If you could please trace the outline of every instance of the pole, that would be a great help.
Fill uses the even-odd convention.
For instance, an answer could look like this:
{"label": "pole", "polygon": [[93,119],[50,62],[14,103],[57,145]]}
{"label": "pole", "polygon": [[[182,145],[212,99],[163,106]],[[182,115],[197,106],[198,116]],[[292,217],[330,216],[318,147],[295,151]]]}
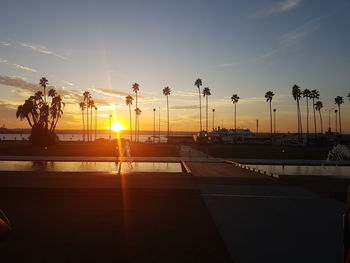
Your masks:
{"label": "pole", "polygon": [[97,132],[97,108],[95,108],[95,140],[96,142]]}
{"label": "pole", "polygon": [[258,127],[259,125],[259,121],[257,120],[256,120],[256,124],[257,134],[257,138],[259,133]]}
{"label": "pole", "polygon": [[276,109],[272,110],[274,111],[274,136],[276,133]]}
{"label": "pole", "polygon": [[337,118],[337,110],[335,110],[335,130],[336,134],[338,131]]}
{"label": "pole", "polygon": [[155,113],[156,109],[155,108],[153,109],[154,115],[154,123],[153,127],[154,125],[153,129],[154,127],[153,136],[153,141],[155,144],[155,125],[156,127],[155,120]]}
{"label": "pole", "polygon": [[109,141],[111,141],[111,121],[112,115],[109,115]]}
{"label": "pole", "polygon": [[159,114],[158,129],[159,130],[158,132],[159,134],[158,133],[159,137],[159,144],[161,141],[161,132],[160,117],[160,106],[159,109]]}
{"label": "pole", "polygon": [[212,130],[214,131],[215,129],[215,125],[214,121],[215,115],[215,109],[212,109],[213,115],[213,126]]}

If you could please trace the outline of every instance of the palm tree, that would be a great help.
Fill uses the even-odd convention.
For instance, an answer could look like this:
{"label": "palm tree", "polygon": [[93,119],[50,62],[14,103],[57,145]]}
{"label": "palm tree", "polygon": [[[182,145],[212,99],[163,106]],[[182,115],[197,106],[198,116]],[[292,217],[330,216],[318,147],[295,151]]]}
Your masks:
{"label": "palm tree", "polygon": [[[138,120],[139,118],[139,114],[140,116],[142,112],[140,108],[136,108],[135,111],[135,113]],[[137,136],[137,141],[139,141],[139,132],[138,130]],[[138,128],[139,130],[139,119],[138,121]],[[135,136],[136,138],[136,135]]]}
{"label": "palm tree", "polygon": [[163,90],[163,95],[166,96],[167,100],[167,115],[168,129],[167,135],[168,137],[168,141],[169,139],[170,130],[169,117],[169,107],[168,96],[170,95],[171,91],[169,87],[165,87]]}
{"label": "palm tree", "polygon": [[273,136],[272,127],[272,104],[271,106],[272,99],[274,95],[275,94],[271,91],[267,91],[265,94],[266,101],[269,102],[270,114],[270,129],[271,143],[272,141],[272,134]]}
{"label": "palm tree", "polygon": [[65,104],[62,100],[60,95],[57,95],[56,91],[52,89],[52,90],[49,91],[49,96],[52,97],[51,104],[51,105],[49,108],[49,110],[51,118],[51,123],[50,132],[53,132],[55,129],[58,122],[59,118],[61,118]]}
{"label": "palm tree", "polygon": [[92,141],[92,136],[93,138],[92,131],[93,122],[92,115],[92,110],[95,106],[94,102],[91,97],[88,104],[88,108],[90,108],[90,127],[89,140]]}
{"label": "palm tree", "polygon": [[90,93],[87,91],[86,90],[83,94],[83,98],[86,105],[86,121],[87,119],[86,126],[86,131],[87,139],[89,142],[89,115],[88,113],[89,101],[91,97]]}
{"label": "palm tree", "polygon": [[335,99],[335,104],[339,105],[338,106],[339,122],[339,134],[342,135],[341,117],[341,114],[340,105],[344,103],[344,101],[343,97],[339,96],[338,95]]}
{"label": "palm tree", "polygon": [[231,100],[234,105],[235,112],[234,113],[234,119],[235,135],[235,143],[236,141],[237,130],[236,121],[236,116],[237,118],[236,109],[236,105],[238,102],[240,98],[237,94],[233,94],[231,97]]}
{"label": "palm tree", "polygon": [[294,85],[292,89],[292,94],[295,101],[296,99],[297,105],[297,116],[298,132],[299,142],[302,143],[302,124],[300,108],[300,103],[299,103],[301,98],[301,94],[302,94],[299,86],[295,85]]}
{"label": "palm tree", "polygon": [[131,108],[132,103],[133,99],[134,98],[130,95],[129,95],[125,97],[126,101],[126,105],[130,106],[129,107],[129,124],[130,122],[129,126],[130,124],[129,130],[130,128],[130,138],[132,142],[132,123]]}
{"label": "palm tree", "polygon": [[206,86],[203,90],[203,95],[206,99],[206,132],[208,132],[208,96],[212,95],[211,94],[210,89],[207,87]]}
{"label": "palm tree", "polygon": [[199,77],[198,80],[197,78],[194,84],[198,89],[199,97],[199,103],[200,119],[200,133],[202,130],[202,125],[201,110],[201,95],[200,88],[202,85],[202,81]]}
{"label": "palm tree", "polygon": [[304,89],[302,92],[303,97],[306,99],[306,104],[307,108],[306,106],[307,112],[307,122],[306,126],[307,124],[306,130],[307,128],[307,141],[309,141],[309,110],[308,101],[310,97],[311,91],[308,89]]}
{"label": "palm tree", "polygon": [[323,133],[323,124],[322,119],[321,110],[323,107],[323,103],[321,101],[317,101],[315,105],[315,110],[319,112],[320,121],[321,133],[322,135]]}
{"label": "palm tree", "polygon": [[46,88],[48,84],[48,80],[44,77],[43,76],[40,80],[40,87],[41,85],[44,89],[44,100],[46,104]]}
{"label": "palm tree", "polygon": [[336,126],[335,130],[337,134],[338,131],[338,111],[336,108],[334,112],[335,114],[335,128]]}
{"label": "palm tree", "polygon": [[320,92],[316,89],[312,90],[311,91],[309,97],[311,99],[312,99],[313,108],[314,124],[314,129],[315,139],[317,135],[317,126],[316,122],[315,105],[315,99],[317,99],[318,100],[320,96],[319,93]]}
{"label": "palm tree", "polygon": [[[26,102],[22,105],[18,106],[16,113],[16,117],[21,119],[26,119],[31,127],[33,127],[36,123],[35,113],[33,112],[36,112],[36,107],[34,102],[34,98],[31,98],[24,101]],[[31,115],[33,120],[33,122],[30,118]]]}
{"label": "palm tree", "polygon": [[86,108],[86,104],[84,102],[80,102],[79,106],[81,110],[82,114],[83,126],[83,140],[85,143],[85,123],[84,118],[85,120],[84,116],[84,112]]}
{"label": "palm tree", "polygon": [[138,138],[138,134],[139,130],[138,123],[138,115],[136,110],[138,107],[138,97],[139,85],[138,83],[134,83],[132,86],[133,93],[134,91],[135,93],[136,100],[135,111],[135,142]]}

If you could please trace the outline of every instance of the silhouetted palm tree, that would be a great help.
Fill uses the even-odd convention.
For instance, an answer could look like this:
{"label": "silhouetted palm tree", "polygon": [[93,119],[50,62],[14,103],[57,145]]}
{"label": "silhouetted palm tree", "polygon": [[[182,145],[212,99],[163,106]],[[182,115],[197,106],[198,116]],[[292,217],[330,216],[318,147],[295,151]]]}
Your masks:
{"label": "silhouetted palm tree", "polygon": [[171,91],[169,87],[165,87],[163,90],[163,95],[166,96],[167,100],[167,116],[168,130],[167,134],[168,138],[169,141],[170,130],[169,115],[169,107],[168,96],[170,95]]}
{"label": "silhouetted palm tree", "polygon": [[270,130],[271,142],[272,140],[272,134],[273,136],[272,127],[272,104],[271,104],[273,96],[274,96],[274,93],[271,91],[267,91],[265,94],[266,101],[269,102],[270,116]]}
{"label": "silhouetted palm tree", "polygon": [[[142,112],[140,108],[136,108],[135,111],[136,117],[137,115],[138,123],[138,130],[139,128],[139,116],[140,116]],[[136,140],[139,141],[139,129],[138,131]]]}
{"label": "silhouetted palm tree", "polygon": [[[21,119],[26,119],[31,127],[32,127],[36,124],[37,120],[37,114],[33,112],[36,112],[36,108],[34,100],[35,100],[34,97],[30,97],[32,98],[25,100],[25,103],[22,105],[18,106],[16,113],[16,117]],[[30,119],[30,115],[32,117],[33,121]]]}
{"label": "silhouetted palm tree", "polygon": [[41,85],[44,89],[44,100],[46,104],[46,88],[48,84],[48,80],[44,77],[43,76],[40,80],[40,87]]}
{"label": "silhouetted palm tree", "polygon": [[342,135],[342,131],[341,118],[341,114],[340,105],[344,103],[344,101],[343,97],[339,96],[338,95],[335,99],[335,104],[339,105],[338,106],[339,122],[339,134]]}
{"label": "silhouetted palm tree", "polygon": [[300,108],[300,103],[299,103],[301,98],[301,94],[302,94],[299,86],[295,85],[294,85],[292,89],[292,94],[295,101],[296,99],[297,107],[297,114],[298,132],[299,142],[302,143],[302,124]]}
{"label": "silhouetted palm tree", "polygon": [[315,110],[319,112],[320,121],[321,133],[322,135],[323,133],[323,124],[322,119],[321,110],[323,107],[323,103],[321,101],[317,101],[315,104]]}
{"label": "silhouetted palm tree", "polygon": [[96,106],[94,107],[95,111],[95,140],[96,142],[97,132],[97,112],[98,108]]}
{"label": "silhouetted palm tree", "polygon": [[202,130],[202,125],[201,110],[201,95],[200,88],[202,85],[202,81],[199,77],[198,80],[197,78],[194,84],[198,89],[199,97],[199,103],[200,119],[200,133]]}
{"label": "silhouetted palm tree", "polygon": [[90,93],[87,91],[86,90],[83,94],[83,98],[86,105],[86,121],[87,119],[86,126],[86,131],[87,139],[89,142],[89,115],[88,113],[89,101],[91,97]]}
{"label": "silhouetted palm tree", "polygon": [[213,118],[212,120],[213,122],[212,129],[214,132],[215,126],[215,121],[214,123],[215,117],[215,109],[212,109],[213,114]]}
{"label": "silhouetted palm tree", "polygon": [[129,122],[130,124],[129,125],[131,142],[133,140],[132,133],[132,123],[131,108],[132,103],[133,99],[133,97],[129,95],[125,97],[126,101],[126,105],[130,106],[129,107]]}
{"label": "silhouetted palm tree", "polygon": [[82,113],[83,127],[83,140],[85,143],[85,123],[84,118],[85,120],[84,116],[84,112],[86,108],[86,104],[84,102],[80,102],[79,105],[80,108]]}
{"label": "silhouetted palm tree", "polygon": [[314,122],[314,133],[316,139],[317,133],[317,129],[315,109],[315,102],[316,98],[318,100],[320,96],[319,93],[320,92],[316,89],[312,90],[311,91],[309,97],[311,99],[312,99],[313,108]]}
{"label": "silhouetted palm tree", "polygon": [[132,86],[133,93],[134,91],[135,93],[136,102],[135,109],[135,139],[136,141],[139,137],[138,117],[139,115],[136,110],[138,107],[138,97],[139,85],[138,83],[134,83]]}
{"label": "silhouetted palm tree", "polygon": [[240,98],[237,94],[233,94],[231,97],[231,100],[234,105],[235,112],[234,113],[234,120],[235,136],[235,141],[236,143],[237,127],[236,125],[237,121],[236,123],[237,116],[236,105],[238,102]]}
{"label": "silhouetted palm tree", "polygon": [[51,123],[50,132],[53,132],[55,129],[58,122],[59,118],[61,118],[65,104],[62,100],[60,95],[57,95],[56,91],[54,89],[50,89],[52,90],[49,90],[49,96],[52,98],[50,108],[49,106],[49,110],[51,118]]}
{"label": "silhouetted palm tree", "polygon": [[94,110],[92,110],[95,106],[94,102],[91,97],[88,104],[88,108],[90,108],[90,125],[89,140],[92,141],[93,134],[92,133],[93,122],[92,115],[92,111]]}
{"label": "silhouetted palm tree", "polygon": [[206,86],[203,90],[203,95],[206,99],[206,132],[208,132],[208,98],[211,94],[210,89],[207,87]]}
{"label": "silhouetted palm tree", "polygon": [[306,123],[307,127],[306,127],[307,129],[307,141],[309,141],[309,108],[308,101],[310,98],[311,91],[308,89],[304,89],[302,92],[303,97],[306,99],[306,103],[307,115],[307,125]]}

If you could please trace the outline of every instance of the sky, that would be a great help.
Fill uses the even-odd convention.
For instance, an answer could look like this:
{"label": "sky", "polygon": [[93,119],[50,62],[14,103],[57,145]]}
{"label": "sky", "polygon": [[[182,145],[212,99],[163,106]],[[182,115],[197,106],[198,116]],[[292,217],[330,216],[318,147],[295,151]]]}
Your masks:
{"label": "sky", "polygon": [[[66,105],[62,118],[58,124],[57,129],[82,129],[82,123],[79,105],[84,91],[90,92],[98,108],[98,126],[102,129],[109,127],[109,115],[127,127],[129,122],[128,109],[125,105],[125,95],[134,95],[131,88],[133,83],[140,83],[139,106],[142,111],[140,119],[140,130],[153,130],[153,108],[160,109],[162,130],[166,129],[166,100],[161,90],[168,85],[171,90],[170,100],[170,131],[199,131],[199,106],[198,89],[194,85],[196,78],[201,78],[205,87],[209,87],[212,94],[209,98],[209,129],[212,128],[212,109],[215,108],[215,126],[233,127],[234,108],[230,98],[233,93],[241,98],[237,105],[237,127],[254,130],[259,119],[259,131],[269,131],[269,107],[264,97],[265,92],[270,90],[274,92],[272,107],[276,109],[276,130],[280,132],[297,131],[296,104],[291,94],[292,85],[296,84],[303,89],[318,89],[323,103],[324,128],[328,128],[328,112],[331,111],[331,126],[334,130],[334,97],[343,95],[342,116],[343,132],[350,133],[350,102],[347,97],[350,90],[350,0],[344,0],[215,0],[109,1],[20,1],[2,0],[0,12],[0,124],[10,128],[28,128],[27,121],[16,119],[15,114],[17,107],[36,90],[40,90],[39,81],[41,77],[46,77],[51,85],[62,95]],[[303,99],[302,108],[304,127],[306,120],[306,107]],[[203,125],[205,126],[205,101],[202,96]]]}

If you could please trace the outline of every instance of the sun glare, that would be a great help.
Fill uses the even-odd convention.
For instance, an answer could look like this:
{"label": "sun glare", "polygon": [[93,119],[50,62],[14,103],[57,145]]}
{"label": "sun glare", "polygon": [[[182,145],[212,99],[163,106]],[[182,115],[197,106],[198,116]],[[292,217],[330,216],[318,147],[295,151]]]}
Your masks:
{"label": "sun glare", "polygon": [[111,129],[115,132],[119,132],[126,129],[125,128],[123,125],[116,121],[116,122],[113,123],[111,127]]}

